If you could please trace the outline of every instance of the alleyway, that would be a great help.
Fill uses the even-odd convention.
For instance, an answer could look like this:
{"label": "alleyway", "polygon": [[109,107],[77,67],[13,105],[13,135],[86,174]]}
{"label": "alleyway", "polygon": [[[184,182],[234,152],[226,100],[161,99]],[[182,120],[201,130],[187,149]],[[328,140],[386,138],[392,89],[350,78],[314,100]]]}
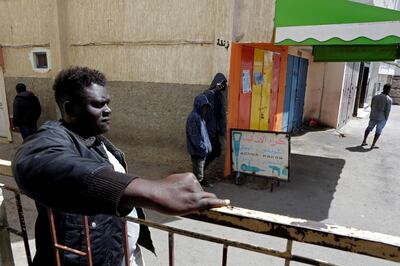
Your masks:
{"label": "alleyway", "polygon": [[[259,178],[248,178],[242,186],[236,186],[229,180],[220,180],[211,191],[223,198],[230,198],[233,205],[245,208],[291,216],[399,236],[400,212],[400,181],[399,172],[400,168],[397,151],[400,150],[400,140],[398,136],[400,129],[400,106],[393,106],[390,118],[378,143],[379,149],[369,150],[369,146],[363,148],[359,146],[361,142],[363,133],[368,121],[367,117],[355,118],[339,131],[333,129],[308,132],[292,138],[291,150],[292,154],[290,168],[291,182],[282,184],[271,193],[266,182]],[[186,228],[204,233],[278,249],[284,249],[286,243],[276,238],[262,236],[175,217],[169,217],[148,211],[149,219],[177,227]],[[222,246],[176,236],[175,245],[176,265],[220,265],[222,253]],[[332,251],[318,247],[295,244],[294,253],[326,260],[341,265],[395,265],[384,261],[362,256]],[[254,253],[229,248],[228,257],[228,265],[283,265],[283,261]],[[166,233],[153,230],[153,236],[157,251],[157,258],[145,251],[146,265],[167,265],[168,247]],[[163,176],[174,171],[177,166],[159,166],[151,168],[147,166],[140,168],[136,167],[134,172],[145,177]],[[0,144],[0,159],[10,159],[15,151],[16,144]],[[30,236],[33,235],[34,208],[31,202],[25,210]],[[15,265],[25,265],[21,241],[13,245],[19,247]],[[9,223],[16,225],[16,217],[9,207]],[[0,177],[0,182],[13,183],[7,177]],[[11,194],[5,195],[11,201]],[[370,135],[369,144],[374,136]],[[15,236],[13,241],[20,241]],[[128,152],[127,159],[131,158]]]}

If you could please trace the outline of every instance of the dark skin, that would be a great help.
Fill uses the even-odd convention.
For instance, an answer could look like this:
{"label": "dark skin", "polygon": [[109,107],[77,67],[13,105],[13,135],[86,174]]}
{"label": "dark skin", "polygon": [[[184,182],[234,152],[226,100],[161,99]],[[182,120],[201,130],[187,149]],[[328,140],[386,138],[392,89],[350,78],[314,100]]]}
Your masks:
{"label": "dark skin", "polygon": [[[215,194],[211,193],[205,192],[197,180],[193,173],[181,173],[171,175],[159,180],[155,181],[138,178],[134,179],[126,188],[120,202],[121,207],[142,207],[152,209],[170,215],[183,215],[193,211],[215,207],[228,206],[229,200],[218,199]],[[105,133],[110,129],[111,113],[111,108],[109,107],[110,99],[107,89],[103,86],[96,84],[92,84],[91,86],[84,88],[83,94],[80,101],[75,102],[65,101],[61,109],[62,117],[64,122],[68,128],[81,136],[86,137],[94,136]]]}
{"label": "dark skin", "polygon": [[226,82],[222,83],[217,83],[216,88],[215,86],[215,90],[216,94],[220,94],[225,90],[227,86]]}

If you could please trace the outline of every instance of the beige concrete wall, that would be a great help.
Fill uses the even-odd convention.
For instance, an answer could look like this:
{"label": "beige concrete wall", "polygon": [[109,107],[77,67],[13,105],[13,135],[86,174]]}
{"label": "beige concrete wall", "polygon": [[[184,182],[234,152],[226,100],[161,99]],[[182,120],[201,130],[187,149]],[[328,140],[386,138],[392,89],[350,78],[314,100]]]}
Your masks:
{"label": "beige concrete wall", "polygon": [[111,129],[108,134],[109,138],[117,143],[129,144],[135,148],[131,151],[135,156],[134,160],[144,162],[148,161],[163,162],[190,162],[186,147],[186,142],[185,127],[187,116],[193,108],[193,98],[208,87],[206,86],[173,84],[165,83],[129,82],[119,82],[113,81],[108,83],[108,86],[111,99],[112,117],[112,124]]}
{"label": "beige concrete wall", "polygon": [[216,9],[221,4],[216,1],[198,1],[194,0],[186,1],[123,1],[102,0],[98,1],[67,1],[67,33],[70,50],[69,63],[73,65],[88,65],[100,69],[105,72],[110,80],[177,83],[182,84],[207,84],[214,74],[215,24],[216,16],[220,15]]}
{"label": "beige concrete wall", "polygon": [[[78,65],[96,68],[104,72],[110,81],[109,86],[112,98],[113,116],[113,126],[109,136],[115,141],[127,141],[134,146],[142,160],[148,158],[163,161],[187,159],[184,128],[186,117],[192,108],[194,96],[206,88],[216,72],[229,73],[231,41],[240,37],[240,42],[270,42],[272,37],[274,5],[274,0],[173,0],[169,1],[157,0],[123,0],[119,1],[105,0],[82,1],[78,0],[15,0],[11,1],[0,1],[0,44],[3,48],[5,67],[5,81],[9,107],[15,95],[15,83],[24,82],[39,98],[43,107],[42,120],[56,118],[51,84],[58,70],[69,65]],[[45,47],[51,51],[52,70],[46,73],[33,72],[29,58],[29,54],[34,47]],[[217,46],[217,38],[226,41],[229,45]]]}
{"label": "beige concrete wall", "polygon": [[272,42],[272,38],[274,22],[275,6],[275,0],[233,0],[235,4],[234,9],[234,18],[233,39],[238,42],[260,42],[267,43]]}
{"label": "beige concrete wall", "polygon": [[342,92],[344,71],[345,67],[345,63],[327,63],[325,69],[325,74],[324,87],[322,99],[321,104],[322,105],[320,117],[320,122],[332,127],[337,128],[337,123],[340,105],[340,100]]}
{"label": "beige concrete wall", "polygon": [[[40,47],[55,49],[56,45],[55,38],[55,2],[51,0],[34,0],[30,1],[18,0],[13,1],[0,1],[0,44],[3,48],[3,53],[5,65],[4,77],[34,77],[45,78],[52,77],[53,73],[51,71],[46,73],[40,73],[33,71],[29,56],[32,49]],[[52,61],[57,66],[58,59],[55,53],[52,57]]]}
{"label": "beige concrete wall", "polygon": [[336,128],[339,113],[341,94],[342,96],[343,79],[345,63],[319,63],[310,61],[309,65],[304,108],[304,120],[315,118],[322,124]]}
{"label": "beige concrete wall", "polygon": [[312,118],[319,120],[320,118],[321,108],[322,96],[324,85],[325,67],[327,63],[317,63],[309,60],[309,62],[306,91],[305,95],[304,112],[303,116],[305,121],[309,120]]}
{"label": "beige concrete wall", "polygon": [[[159,0],[114,1],[110,0],[83,1],[75,0],[64,1],[41,0],[27,1],[0,1],[0,20],[2,24],[0,31],[0,45],[4,48],[7,76],[14,77],[53,77],[60,68],[70,65],[86,65],[100,69],[107,73],[110,80],[118,80],[188,84],[207,84],[216,72],[229,73],[229,63],[230,47],[226,48],[215,45],[218,38],[231,42],[234,39],[243,42],[271,42],[273,28],[274,0],[222,0],[218,1],[210,0],[165,1]],[[53,70],[47,73],[37,73],[33,71],[27,55],[32,47],[46,47],[51,50]]]}

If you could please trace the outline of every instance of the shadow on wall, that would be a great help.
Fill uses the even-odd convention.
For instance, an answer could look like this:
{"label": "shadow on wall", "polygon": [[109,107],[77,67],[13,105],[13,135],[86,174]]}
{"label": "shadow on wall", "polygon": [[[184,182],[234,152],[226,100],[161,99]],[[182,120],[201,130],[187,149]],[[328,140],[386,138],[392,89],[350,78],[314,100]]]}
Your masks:
{"label": "shadow on wall", "polygon": [[[242,186],[238,186],[231,184],[222,188],[217,187],[218,191],[211,191],[222,197],[231,199],[233,205],[245,208],[272,213],[311,220],[317,221],[321,221],[328,218],[329,209],[343,168],[345,164],[345,160],[341,159],[330,158],[296,154],[292,154],[290,164],[290,183],[281,182],[280,186],[275,188],[271,194],[266,181],[262,177],[252,178],[259,185],[256,185],[247,178],[247,182]],[[260,181],[264,184],[260,186]]]}

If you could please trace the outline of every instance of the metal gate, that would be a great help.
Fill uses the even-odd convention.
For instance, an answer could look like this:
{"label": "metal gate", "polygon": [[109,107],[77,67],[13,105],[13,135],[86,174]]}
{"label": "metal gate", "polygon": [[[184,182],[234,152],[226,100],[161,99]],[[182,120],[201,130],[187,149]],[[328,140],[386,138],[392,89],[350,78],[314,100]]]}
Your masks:
{"label": "metal gate", "polygon": [[306,59],[290,55],[288,57],[288,63],[286,77],[285,97],[284,102],[283,124],[282,125],[283,131],[292,132],[290,131],[298,130],[301,126],[303,117],[304,103],[305,93],[307,74],[308,64],[308,60]]}
{"label": "metal gate", "polygon": [[344,76],[340,106],[339,112],[339,116],[337,128],[341,128],[349,121],[352,116],[356,93],[360,64],[359,62],[347,62],[345,66]]}

